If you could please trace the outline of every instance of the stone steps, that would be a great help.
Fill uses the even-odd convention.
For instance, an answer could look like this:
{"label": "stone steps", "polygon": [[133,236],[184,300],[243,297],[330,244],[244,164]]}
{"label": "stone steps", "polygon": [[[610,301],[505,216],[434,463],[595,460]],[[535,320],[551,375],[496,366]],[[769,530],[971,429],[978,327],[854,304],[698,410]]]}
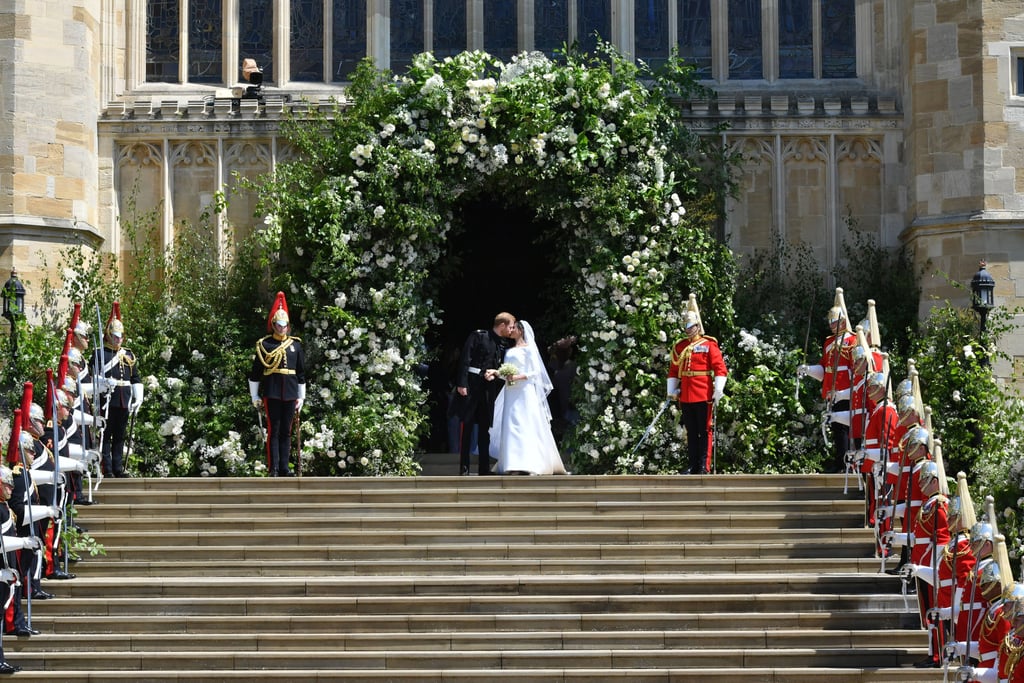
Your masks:
{"label": "stone steps", "polygon": [[[596,575],[626,573],[669,573],[678,569],[679,560],[662,558],[592,559],[556,558],[491,559],[486,549],[478,549],[481,557],[447,558],[434,560],[420,559],[412,549],[403,547],[404,553],[395,548],[388,549],[387,556],[393,551],[402,556],[392,560],[380,560],[375,548],[365,548],[364,559],[352,559],[353,552],[344,552],[345,559],[319,560],[294,560],[285,556],[271,560],[247,558],[243,560],[196,559],[199,553],[193,554],[187,564],[178,561],[105,560],[101,575],[109,577],[139,577],[221,576],[228,574],[239,576],[455,576],[474,575],[583,574]],[[793,568],[773,557],[740,558],[725,556],[702,558],[686,553],[679,556],[687,558],[688,571],[698,573],[743,572],[787,574]],[[800,561],[803,571],[827,574],[838,573],[869,573],[879,568],[879,560],[855,558],[813,558]],[[79,577],[95,576],[100,570],[94,566],[84,565],[76,568]],[[718,554],[728,552],[718,547]]]}
{"label": "stone steps", "polygon": [[903,598],[897,578],[879,573],[871,531],[863,528],[863,504],[854,488],[844,497],[842,476],[735,476],[693,477],[478,477],[105,480],[93,506],[80,508],[79,520],[108,552],[75,565],[77,580],[45,582],[57,599],[33,602],[33,623],[44,635],[4,641],[8,658],[25,668],[18,681],[741,681],[939,681],[942,674],[909,667],[927,652],[913,597]]}

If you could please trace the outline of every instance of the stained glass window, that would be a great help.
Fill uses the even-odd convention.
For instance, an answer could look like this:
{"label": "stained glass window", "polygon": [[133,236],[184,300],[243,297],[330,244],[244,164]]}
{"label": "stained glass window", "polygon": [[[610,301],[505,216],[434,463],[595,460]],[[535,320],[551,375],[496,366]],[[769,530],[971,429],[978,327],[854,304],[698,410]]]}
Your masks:
{"label": "stained glass window", "polygon": [[729,67],[728,71],[730,79],[763,79],[762,31],[761,0],[728,0],[728,49]]}
{"label": "stained glass window", "polygon": [[854,0],[821,0],[822,44],[822,78],[856,78],[856,36]]}
{"label": "stained glass window", "polygon": [[323,82],[323,31],[324,21],[322,0],[291,0],[290,47],[290,80],[304,82]]}
{"label": "stained glass window", "polygon": [[193,2],[189,4],[189,20],[188,33],[189,37],[188,78],[192,83],[223,83],[222,64],[222,5],[220,0],[208,0],[204,2]]}
{"label": "stained glass window", "polygon": [[779,77],[784,78],[814,78],[813,42],[814,38],[813,16],[811,0],[779,0]]}
{"label": "stained glass window", "polygon": [[518,52],[518,37],[517,0],[488,0],[484,5],[484,50],[504,61],[509,61],[513,55]]}
{"label": "stained glass window", "polygon": [[598,35],[602,41],[611,41],[611,23],[610,0],[577,0],[577,39],[580,49],[586,52],[594,52],[598,41]]}
{"label": "stained glass window", "polygon": [[241,0],[239,4],[239,53],[240,59],[250,58],[254,59],[263,72],[264,82],[270,83],[274,80],[272,55],[273,39],[273,0]]}
{"label": "stained glass window", "polygon": [[667,60],[669,48],[668,42],[668,0],[635,0],[634,18],[635,22],[635,54],[637,58],[655,67],[662,65]]}
{"label": "stained glass window", "polygon": [[439,59],[457,54],[465,50],[467,45],[466,4],[465,0],[433,0],[433,19],[434,25],[432,53]]}
{"label": "stained glass window", "polygon": [[367,54],[366,28],[366,0],[334,0],[332,44],[333,81],[347,81],[358,64]]}
{"label": "stained glass window", "polygon": [[712,43],[711,20],[711,0],[678,0],[678,49],[680,57],[695,67],[697,75],[701,78],[710,78],[712,59],[711,55]]}
{"label": "stained glass window", "polygon": [[180,45],[179,34],[180,20],[178,0],[148,0],[147,5],[146,38],[146,81],[151,82],[167,82],[174,83],[179,81]]}
{"label": "stained glass window", "polygon": [[536,49],[551,57],[556,50],[560,50],[568,40],[568,0],[535,0],[534,9],[534,45]]}
{"label": "stained glass window", "polygon": [[412,56],[423,51],[423,21],[422,0],[390,0],[390,67],[393,72],[398,73],[406,70],[411,63]]}

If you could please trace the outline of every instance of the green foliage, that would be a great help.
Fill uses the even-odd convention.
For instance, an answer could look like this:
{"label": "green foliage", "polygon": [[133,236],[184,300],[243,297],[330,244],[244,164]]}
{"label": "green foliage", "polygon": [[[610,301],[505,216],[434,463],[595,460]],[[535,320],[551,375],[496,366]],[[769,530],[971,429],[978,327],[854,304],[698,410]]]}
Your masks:
{"label": "green foliage", "polygon": [[966,472],[976,506],[988,495],[994,496],[1001,531],[1006,537],[1012,556],[1018,559],[1024,555],[1021,527],[1024,483],[1024,458],[1020,455],[1024,440],[1024,403],[1016,390],[994,376],[990,363],[1006,356],[996,348],[999,338],[1018,332],[1015,320],[1021,311],[997,308],[989,314],[985,335],[981,336],[977,317],[972,311],[952,306],[946,301],[944,306],[933,308],[920,335],[913,340],[911,351],[920,375],[921,391],[925,404],[932,408],[933,429],[940,441],[948,476],[953,477],[960,471]]}
{"label": "green foliage", "polygon": [[424,399],[416,369],[425,359],[424,325],[441,319],[433,296],[442,280],[439,266],[461,202],[485,193],[509,197],[558,227],[559,271],[571,278],[573,301],[566,325],[579,332],[581,360],[580,426],[571,437],[574,471],[678,471],[682,449],[677,440],[659,433],[636,458],[629,453],[654,397],[664,394],[664,363],[688,294],[695,291],[709,312],[708,320],[724,330],[732,329],[731,254],[709,234],[715,212],[728,190],[729,167],[713,138],[693,136],[670,97],[698,85],[678,59],[657,76],[606,49],[601,59],[570,52],[557,64],[537,53],[519,56],[507,64],[478,51],[438,61],[428,54],[416,56],[407,74],[394,78],[365,63],[356,71],[346,104],[290,123],[285,129],[302,162],[282,165],[260,190],[281,236],[275,285],[290,292],[290,302],[303,310],[310,364],[317,369],[304,429],[311,471],[327,474],[409,474],[416,466],[409,460],[425,427]]}
{"label": "green foliage", "polygon": [[[197,236],[211,231],[181,224],[172,249],[160,249],[151,231],[156,222],[144,218],[140,224],[124,223],[121,228],[133,251],[122,310],[128,337],[125,344],[135,352],[147,397],[131,427],[132,453],[128,466],[144,475],[169,476],[248,475],[265,470],[259,433],[245,382],[251,364],[252,350],[263,323],[254,323],[253,291],[254,275],[246,270],[249,262],[237,260],[238,268],[225,267],[209,247],[199,242]],[[200,218],[207,225],[215,217],[208,214]]]}
{"label": "green foliage", "polygon": [[[727,359],[731,374],[728,384],[728,395],[721,400],[717,409],[718,431],[716,445],[717,470],[724,472],[770,473],[821,472],[826,452],[820,433],[820,388],[812,382],[796,380],[796,368],[802,362],[801,353],[792,349],[783,338],[755,328],[749,331],[741,329]],[[771,329],[780,324],[769,316],[764,319]]]}
{"label": "green foliage", "polygon": [[874,236],[858,229],[855,220],[847,218],[850,234],[843,244],[844,262],[833,270],[834,280],[843,287],[851,322],[854,326],[867,317],[867,303],[870,298],[876,300],[880,337],[886,350],[895,357],[906,357],[909,343],[916,336],[919,321],[920,281],[923,272],[915,271],[912,254],[906,248],[890,249],[882,247]]}

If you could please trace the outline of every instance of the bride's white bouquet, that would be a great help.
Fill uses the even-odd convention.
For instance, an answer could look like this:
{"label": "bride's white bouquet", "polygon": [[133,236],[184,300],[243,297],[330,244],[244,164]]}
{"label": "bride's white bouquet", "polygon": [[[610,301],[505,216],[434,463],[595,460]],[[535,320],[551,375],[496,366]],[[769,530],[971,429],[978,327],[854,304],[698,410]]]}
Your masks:
{"label": "bride's white bouquet", "polygon": [[520,374],[519,368],[510,363],[503,363],[497,370],[498,375],[504,379],[509,385],[513,385],[516,383],[510,378]]}

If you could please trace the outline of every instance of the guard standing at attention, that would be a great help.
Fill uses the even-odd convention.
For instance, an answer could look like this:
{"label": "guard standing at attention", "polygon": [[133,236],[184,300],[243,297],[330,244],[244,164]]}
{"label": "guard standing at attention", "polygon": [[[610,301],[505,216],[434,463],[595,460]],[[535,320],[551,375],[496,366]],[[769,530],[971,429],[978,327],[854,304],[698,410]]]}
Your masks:
{"label": "guard standing at attention", "polygon": [[705,335],[695,294],[690,293],[684,318],[684,331],[686,336],[675,343],[672,348],[667,383],[668,398],[678,398],[681,410],[680,420],[686,431],[688,448],[690,474],[706,474],[711,472],[714,441],[708,434],[713,431],[714,407],[724,394],[724,389],[727,379],[727,368],[716,339]]}
{"label": "guard standing at attention", "polygon": [[267,430],[266,443],[268,472],[271,477],[283,477],[294,476],[289,469],[291,432],[294,419],[301,409],[306,395],[305,361],[301,339],[290,335],[290,323],[286,299],[283,292],[278,292],[268,317],[267,330],[271,333],[257,341],[249,382],[250,395],[255,408],[263,411],[266,418]]}
{"label": "guard standing at attention", "polygon": [[103,473],[117,477],[127,477],[125,458],[125,443],[130,418],[137,412],[143,401],[144,391],[134,353],[123,346],[125,330],[121,317],[119,302],[115,301],[105,327],[103,345],[94,352],[93,361],[99,368],[110,391],[104,396],[101,412],[106,418],[106,431],[101,453]]}

